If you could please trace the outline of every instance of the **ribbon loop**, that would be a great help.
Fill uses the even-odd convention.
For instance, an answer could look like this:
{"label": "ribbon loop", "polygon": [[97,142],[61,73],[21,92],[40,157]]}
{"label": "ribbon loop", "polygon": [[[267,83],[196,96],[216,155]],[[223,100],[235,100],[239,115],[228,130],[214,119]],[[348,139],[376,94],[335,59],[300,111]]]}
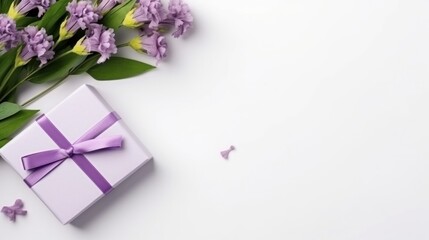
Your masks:
{"label": "ribbon loop", "polygon": [[72,145],[66,149],[58,149],[45,151],[28,155],[22,157],[22,162],[25,170],[31,170],[51,164],[55,162],[67,159],[72,157],[77,154],[84,154],[104,149],[122,147],[122,142],[123,140],[121,136],[113,136],[111,137],[101,138],[97,139],[93,139],[85,141]]}
{"label": "ribbon loop", "polygon": [[32,154],[28,155],[25,156],[21,158],[23,166],[25,170],[32,170],[63,160],[69,157],[68,153],[63,149],[56,149],[54,150],[50,150]]}
{"label": "ribbon loop", "polygon": [[80,142],[73,145],[72,146],[73,150],[73,154],[83,154],[100,150],[105,149],[122,147],[123,137],[118,135],[119,136],[114,136],[102,138],[98,138]]}

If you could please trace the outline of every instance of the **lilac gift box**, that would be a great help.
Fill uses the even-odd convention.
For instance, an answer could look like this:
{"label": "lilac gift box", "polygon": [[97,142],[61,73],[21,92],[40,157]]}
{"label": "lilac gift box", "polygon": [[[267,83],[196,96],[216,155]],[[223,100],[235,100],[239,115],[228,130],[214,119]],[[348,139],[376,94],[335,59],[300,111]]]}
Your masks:
{"label": "lilac gift box", "polygon": [[38,196],[63,224],[68,223],[74,219],[147,162],[152,158],[146,149],[130,131],[124,123],[92,86],[83,85],[53,109],[46,114],[41,116],[0,150],[0,155],[11,165]]}

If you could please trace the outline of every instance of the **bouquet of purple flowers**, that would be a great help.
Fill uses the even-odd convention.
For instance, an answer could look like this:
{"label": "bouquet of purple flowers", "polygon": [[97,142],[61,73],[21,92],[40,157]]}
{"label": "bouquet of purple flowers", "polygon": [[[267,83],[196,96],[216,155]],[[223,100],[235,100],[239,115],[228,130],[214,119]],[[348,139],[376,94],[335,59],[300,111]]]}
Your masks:
{"label": "bouquet of purple flowers", "polygon": [[[179,38],[191,27],[193,20],[188,5],[179,0],[170,0],[168,7],[164,7],[160,0],[0,0],[0,147],[7,143],[14,134],[18,130],[30,120],[37,111],[22,108],[54,88],[70,75],[87,73],[97,80],[110,80],[128,78],[141,74],[155,67],[139,61],[116,56],[118,48],[130,47],[159,61],[166,57],[167,49],[166,39],[162,34],[171,31],[174,38]],[[19,106],[16,102],[19,87],[26,82],[39,83],[52,83],[47,89]],[[135,29],[136,36],[125,43],[117,43],[115,37],[116,31],[122,27]]]}

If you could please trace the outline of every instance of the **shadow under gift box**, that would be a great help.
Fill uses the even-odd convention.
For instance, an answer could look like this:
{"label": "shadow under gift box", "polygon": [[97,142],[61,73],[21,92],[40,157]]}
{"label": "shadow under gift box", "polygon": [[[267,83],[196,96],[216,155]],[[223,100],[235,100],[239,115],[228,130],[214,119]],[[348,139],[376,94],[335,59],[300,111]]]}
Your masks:
{"label": "shadow under gift box", "polygon": [[[38,196],[63,224],[69,223],[97,201],[105,195],[88,176],[71,158],[68,158],[41,180],[31,187]],[[119,135],[123,137],[123,143],[121,148],[114,148],[87,153],[83,154],[105,179],[114,188],[152,158],[150,154],[146,149],[125,125],[124,121],[120,119],[94,139]],[[65,137],[71,143],[76,142],[80,137],[113,111],[93,86],[83,85],[45,115]],[[42,128],[38,123],[34,122],[13,139],[0,150],[0,154],[6,162],[12,166],[24,180],[32,172],[24,170],[21,158],[27,155],[44,151],[60,148]]]}

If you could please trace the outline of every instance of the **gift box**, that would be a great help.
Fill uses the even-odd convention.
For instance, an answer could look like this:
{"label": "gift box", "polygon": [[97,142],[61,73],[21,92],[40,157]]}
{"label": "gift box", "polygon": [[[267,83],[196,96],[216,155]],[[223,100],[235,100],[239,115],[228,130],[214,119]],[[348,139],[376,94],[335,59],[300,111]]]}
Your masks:
{"label": "gift box", "polygon": [[25,182],[37,195],[63,224],[68,223],[109,192],[152,158],[150,154],[101,96],[93,86],[83,85],[53,109],[44,115],[38,117],[35,122],[30,125],[0,150],[1,157],[15,169]]}

